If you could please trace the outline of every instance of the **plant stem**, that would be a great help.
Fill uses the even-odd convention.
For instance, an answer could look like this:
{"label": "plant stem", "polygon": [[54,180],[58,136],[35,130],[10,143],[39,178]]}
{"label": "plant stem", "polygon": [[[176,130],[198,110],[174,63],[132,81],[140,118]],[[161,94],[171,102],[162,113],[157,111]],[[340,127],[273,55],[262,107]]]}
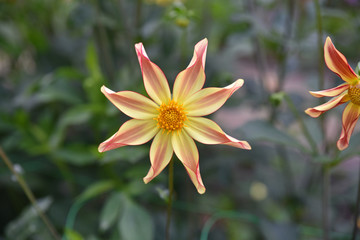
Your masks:
{"label": "plant stem", "polygon": [[174,188],[173,184],[174,172],[174,161],[175,160],[171,159],[169,165],[169,182],[168,180],[169,188],[169,194],[167,210],[167,214],[166,231],[166,239],[169,240],[170,240],[170,229],[172,210],[172,199]]}
{"label": "plant stem", "polygon": [[[260,31],[255,26],[255,32],[252,37],[252,43],[254,51],[254,58],[258,67],[258,72],[259,72],[258,76],[260,91],[261,102],[264,103],[268,98],[269,93],[266,91],[264,81],[265,83],[266,78],[267,64],[266,55],[262,45],[261,40]],[[251,15],[255,15],[256,13],[256,8],[255,4],[253,0],[247,0],[247,7]]]}
{"label": "plant stem", "polygon": [[46,216],[41,210],[37,204],[35,197],[31,190],[24,179],[23,178],[14,168],[14,166],[1,147],[0,148],[0,155],[4,162],[14,175],[15,176],[17,181],[28,198],[36,211],[49,230],[54,239],[59,240],[60,240],[60,237],[56,230],[50,221]]}
{"label": "plant stem", "polygon": [[282,91],[282,90],[284,86],[285,78],[287,67],[286,67],[289,54],[290,47],[290,43],[292,39],[293,34],[293,30],[295,26],[296,17],[296,13],[295,13],[297,5],[297,1],[295,0],[288,0],[287,3],[287,19],[285,22],[283,37],[283,41],[284,41],[279,52],[282,56],[280,60],[280,67],[278,71],[279,82],[277,86],[276,92]]}
{"label": "plant stem", "polygon": [[[319,78],[318,87],[319,89],[323,89],[325,88],[324,79],[324,69],[325,65],[324,60],[323,38],[322,19],[321,14],[321,10],[319,0],[314,0],[316,15],[317,41],[318,54],[318,68]],[[320,124],[322,132],[324,139],[323,146],[325,151],[329,150],[328,149],[328,145],[325,139],[325,134],[326,130],[325,125],[325,120],[324,115],[322,115],[318,118],[320,119]],[[319,104],[322,104],[326,101],[322,98],[319,98]]]}
{"label": "plant stem", "polygon": [[359,216],[360,199],[360,166],[359,164],[359,169],[358,184],[357,197],[356,201],[355,216],[353,228],[352,237],[351,239],[354,240],[356,239],[357,231],[358,227],[357,224]]}
{"label": "plant stem", "polygon": [[319,86],[318,84],[319,89],[324,89],[324,60],[323,55],[324,57],[323,42],[323,38],[322,40],[323,35],[322,22],[320,5],[319,0],[316,0],[314,1],[316,13],[316,17],[317,37],[317,47],[319,51],[319,63],[318,67],[319,71]]}
{"label": "plant stem", "polygon": [[330,181],[330,177],[329,170],[328,166],[324,164],[322,168],[322,194],[322,219],[323,235],[323,239],[325,240],[329,240],[329,218],[328,214],[329,204]]}
{"label": "plant stem", "polygon": [[[292,38],[294,30],[296,19],[297,0],[287,0],[287,19],[285,22],[283,37],[281,38],[283,42],[279,51],[279,55],[280,55],[279,59],[278,78],[278,83],[274,92],[278,92],[282,91],[285,83],[285,79],[287,72],[287,62],[289,55],[290,50],[290,45]],[[270,110],[270,122],[273,123],[276,121],[276,116],[277,108],[273,105]]]}
{"label": "plant stem", "polygon": [[310,146],[311,146],[313,155],[317,153],[316,143],[313,139],[311,135],[300,114],[292,100],[285,92],[284,98],[290,110],[298,121],[302,130],[304,135],[308,141]]}
{"label": "plant stem", "polygon": [[135,20],[134,24],[135,30],[135,39],[136,41],[140,41],[141,34],[140,33],[141,22],[142,10],[142,0],[137,0],[136,3],[136,7]]}

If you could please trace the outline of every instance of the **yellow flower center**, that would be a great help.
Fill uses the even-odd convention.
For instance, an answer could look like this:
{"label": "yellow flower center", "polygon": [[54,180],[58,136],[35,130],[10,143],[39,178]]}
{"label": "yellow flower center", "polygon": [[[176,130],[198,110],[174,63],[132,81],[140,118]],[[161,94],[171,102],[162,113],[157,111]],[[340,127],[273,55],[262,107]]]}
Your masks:
{"label": "yellow flower center", "polygon": [[175,131],[181,131],[181,130],[184,126],[184,122],[187,120],[186,113],[184,110],[183,106],[172,100],[167,104],[163,104],[157,109],[159,112],[158,117],[154,118],[157,122],[158,127],[163,129],[163,131],[168,131],[168,133]]}
{"label": "yellow flower center", "polygon": [[357,86],[350,86],[350,88],[348,90],[348,94],[350,98],[351,102],[357,105],[360,105],[360,88]]}

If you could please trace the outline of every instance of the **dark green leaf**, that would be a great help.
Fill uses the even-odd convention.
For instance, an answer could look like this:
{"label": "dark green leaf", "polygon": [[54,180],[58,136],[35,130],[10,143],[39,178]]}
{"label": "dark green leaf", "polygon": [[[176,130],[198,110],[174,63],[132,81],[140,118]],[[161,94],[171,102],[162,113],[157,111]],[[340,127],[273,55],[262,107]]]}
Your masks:
{"label": "dark green leaf", "polygon": [[154,233],[154,228],[152,219],[145,209],[144,209],[130,200],[128,200],[125,205],[125,207],[119,223],[119,230],[123,240],[152,240]]}

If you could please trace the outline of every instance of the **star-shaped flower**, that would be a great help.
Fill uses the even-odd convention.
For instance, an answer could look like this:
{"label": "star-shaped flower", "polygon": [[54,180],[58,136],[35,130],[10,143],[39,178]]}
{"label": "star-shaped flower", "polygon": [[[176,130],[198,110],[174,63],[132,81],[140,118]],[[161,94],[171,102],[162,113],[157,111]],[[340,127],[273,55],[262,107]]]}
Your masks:
{"label": "star-shaped flower", "polygon": [[150,99],[136,92],[126,91],[114,92],[104,86],[100,89],[108,99],[121,111],[133,119],[126,121],[112,137],[100,144],[98,151],[102,152],[128,145],[138,145],[143,144],[154,138],[150,148],[150,155],[151,167],[148,173],[143,179],[145,183],[149,182],[161,172],[168,164],[174,152],[178,158],[183,164],[199,193],[205,193],[205,188],[200,175],[198,150],[193,139],[205,144],[224,144],[245,149],[251,149],[248,142],[238,140],[228,135],[213,121],[202,117],[212,113],[219,109],[233,93],[243,85],[243,80],[238,80],[224,88],[202,88],[205,81],[204,67],[205,63],[208,40],[204,39],[195,45],[193,57],[187,68],[178,74],[174,83],[172,95],[165,76],[159,67],[149,60],[142,43],[137,43],[135,47],[141,69],[145,87]]}
{"label": "star-shaped flower", "polygon": [[353,131],[360,114],[360,82],[359,77],[351,68],[343,54],[336,49],[329,37],[327,37],[324,47],[324,53],[325,61],[329,69],[335,73],[345,81],[345,83],[333,88],[320,91],[310,91],[311,94],[316,97],[333,97],[331,100],[321,105],[312,108],[308,108],[305,112],[312,117],[318,117],[323,113],[335,107],[344,103],[349,102],[343,111],[342,120],[342,131],[339,139],[337,142],[337,146],[339,150],[343,150],[347,148]]}

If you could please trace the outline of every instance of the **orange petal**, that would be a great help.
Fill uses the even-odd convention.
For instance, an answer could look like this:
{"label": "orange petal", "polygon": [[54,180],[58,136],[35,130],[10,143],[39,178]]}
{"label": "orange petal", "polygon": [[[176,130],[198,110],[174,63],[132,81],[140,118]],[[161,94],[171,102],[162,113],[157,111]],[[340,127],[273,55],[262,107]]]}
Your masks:
{"label": "orange petal", "polygon": [[314,117],[318,117],[323,113],[333,108],[346,102],[350,100],[348,95],[347,93],[333,98],[329,101],[321,105],[317,106],[313,108],[309,108],[305,110],[305,114],[306,113],[310,116],[316,118]]}
{"label": "orange petal", "polygon": [[194,54],[192,59],[188,67],[183,71],[178,74],[174,83],[173,92],[173,96],[174,100],[182,104],[186,98],[199,90],[203,87],[205,80],[205,74],[204,70],[205,66],[206,53],[208,42],[206,38],[201,41],[195,45]]}
{"label": "orange petal", "polygon": [[199,156],[197,148],[194,141],[185,131],[180,131],[182,132],[172,134],[171,138],[174,151],[176,155],[183,164],[187,171],[190,178],[200,194],[203,194],[206,190],[202,181],[199,168]]}
{"label": "orange petal", "polygon": [[147,55],[142,43],[137,43],[139,44],[135,44],[135,47],[142,73],[145,88],[148,94],[154,101],[160,105],[170,100],[171,96],[170,89],[166,78],[164,74],[158,66],[152,62],[150,60]]}
{"label": "orange petal", "polygon": [[339,150],[343,150],[347,148],[349,144],[350,138],[360,114],[360,106],[352,103],[350,102],[345,108],[343,112],[342,121],[342,131],[339,139],[337,142],[337,146]]}
{"label": "orange petal", "polygon": [[131,119],[124,123],[120,128],[117,133],[116,133],[111,137],[99,145],[99,149],[98,147],[99,152],[103,152],[117,148],[127,145],[140,145],[147,142],[154,137],[159,130],[156,125],[156,120],[147,120]]}
{"label": "orange petal", "polygon": [[157,109],[158,105],[146,97],[138,93],[130,91],[126,91],[114,92],[104,86],[102,86],[101,90],[106,97],[121,111],[130,117],[138,119],[151,119],[157,116],[158,112]]}
{"label": "orange petal", "polygon": [[315,97],[334,97],[342,93],[349,88],[350,85],[348,83],[344,83],[336,87],[329,89],[318,91],[309,91],[311,95],[313,95]]}
{"label": "orange petal", "polygon": [[195,93],[184,101],[184,107],[186,111],[188,116],[204,116],[212,113],[219,109],[233,93],[243,85],[244,82],[241,78],[232,84],[226,87],[222,88],[205,88]]}
{"label": "orange petal", "polygon": [[202,143],[207,144],[224,144],[239,148],[246,149],[250,150],[251,148],[248,142],[238,140],[224,133],[222,129],[213,121],[209,119],[200,117],[189,117],[186,123],[187,127],[185,127],[186,132],[194,139]]}
{"label": "orange petal", "polygon": [[150,155],[151,167],[148,173],[143,179],[145,183],[149,182],[159,174],[168,164],[171,159],[173,154],[173,150],[171,142],[171,135],[166,133],[162,133],[162,131],[159,131],[155,137],[152,143],[150,150]]}
{"label": "orange petal", "polygon": [[325,61],[329,69],[331,70],[344,80],[350,84],[356,84],[358,81],[358,77],[349,65],[344,55],[336,49],[331,40],[328,36],[327,38],[324,47],[324,53]]}

